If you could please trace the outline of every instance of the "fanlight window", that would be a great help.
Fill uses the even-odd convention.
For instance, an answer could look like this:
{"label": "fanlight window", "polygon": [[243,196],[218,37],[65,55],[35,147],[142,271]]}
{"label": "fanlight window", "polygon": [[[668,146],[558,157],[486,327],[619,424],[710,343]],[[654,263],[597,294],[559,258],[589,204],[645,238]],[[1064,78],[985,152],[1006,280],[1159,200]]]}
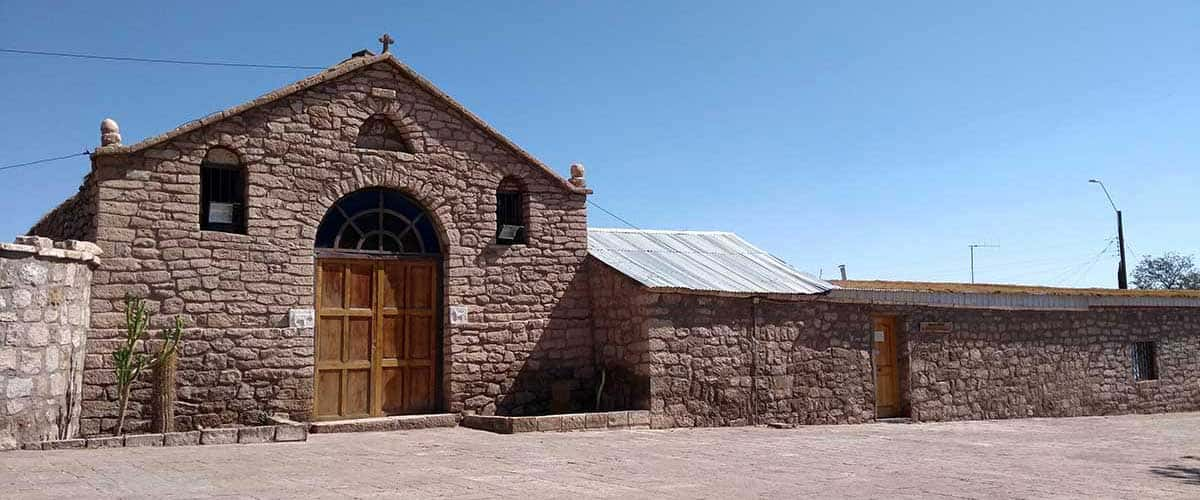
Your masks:
{"label": "fanlight window", "polygon": [[430,255],[439,253],[437,234],[433,224],[424,210],[412,200],[397,191],[378,188],[372,188],[354,192],[337,201],[327,212],[318,229],[316,240],[316,247],[356,252]]}
{"label": "fanlight window", "polygon": [[373,115],[363,122],[359,130],[355,145],[359,148],[394,151],[412,153],[412,149],[403,136],[390,119],[383,115]]}

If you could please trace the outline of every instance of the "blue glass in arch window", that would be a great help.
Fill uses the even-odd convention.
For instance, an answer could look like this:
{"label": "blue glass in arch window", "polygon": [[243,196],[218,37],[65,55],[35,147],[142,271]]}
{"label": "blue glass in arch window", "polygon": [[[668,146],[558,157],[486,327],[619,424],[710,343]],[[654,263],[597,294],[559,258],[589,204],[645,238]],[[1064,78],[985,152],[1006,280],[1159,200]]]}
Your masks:
{"label": "blue glass in arch window", "polygon": [[352,193],[337,201],[327,212],[317,230],[316,247],[343,250],[380,253],[417,254],[440,254],[436,231],[431,220],[425,211],[411,199],[397,191],[380,188],[369,188]]}

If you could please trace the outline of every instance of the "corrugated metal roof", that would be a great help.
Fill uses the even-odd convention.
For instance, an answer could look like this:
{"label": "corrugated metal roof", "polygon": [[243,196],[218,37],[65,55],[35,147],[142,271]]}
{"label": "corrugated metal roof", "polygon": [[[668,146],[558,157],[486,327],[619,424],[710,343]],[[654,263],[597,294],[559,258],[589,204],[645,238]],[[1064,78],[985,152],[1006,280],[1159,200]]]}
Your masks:
{"label": "corrugated metal roof", "polygon": [[797,270],[782,260],[754,246],[733,233],[707,231],[638,230],[588,228],[588,252],[601,261],[649,288],[741,293],[800,294],[821,293],[838,287]]}

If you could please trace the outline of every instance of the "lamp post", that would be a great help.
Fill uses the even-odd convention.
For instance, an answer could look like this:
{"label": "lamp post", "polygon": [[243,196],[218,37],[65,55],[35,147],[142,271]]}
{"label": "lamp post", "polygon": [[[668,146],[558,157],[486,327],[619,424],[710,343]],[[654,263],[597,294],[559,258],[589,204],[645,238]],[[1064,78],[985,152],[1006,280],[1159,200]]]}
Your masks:
{"label": "lamp post", "polygon": [[1117,225],[1120,261],[1118,269],[1118,289],[1127,289],[1126,258],[1125,245],[1123,233],[1123,225],[1122,212],[1117,208],[1103,182],[1096,179],[1090,179],[1088,183],[1094,183],[1100,185],[1112,207],[1116,214],[1117,220]]}

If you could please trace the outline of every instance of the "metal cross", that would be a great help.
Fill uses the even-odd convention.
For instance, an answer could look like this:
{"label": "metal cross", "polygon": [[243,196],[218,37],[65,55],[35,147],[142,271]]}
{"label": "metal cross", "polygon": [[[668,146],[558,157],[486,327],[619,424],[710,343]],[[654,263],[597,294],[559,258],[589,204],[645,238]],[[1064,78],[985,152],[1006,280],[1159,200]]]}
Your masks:
{"label": "metal cross", "polygon": [[395,40],[391,38],[389,34],[385,33],[378,40],[382,45],[382,53],[386,53],[389,52],[389,46],[393,43],[395,43]]}

